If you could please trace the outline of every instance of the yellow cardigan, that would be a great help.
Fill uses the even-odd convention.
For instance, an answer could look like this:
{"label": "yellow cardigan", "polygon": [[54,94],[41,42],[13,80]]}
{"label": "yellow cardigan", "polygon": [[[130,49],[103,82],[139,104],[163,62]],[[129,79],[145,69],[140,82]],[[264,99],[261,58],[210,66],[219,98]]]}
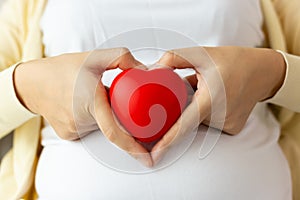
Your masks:
{"label": "yellow cardigan", "polygon": [[[0,105],[0,139],[14,130],[13,147],[2,160],[0,172],[0,199],[6,200],[15,199],[35,199],[33,183],[36,166],[40,149],[40,143],[39,138],[41,127],[41,117],[35,115],[31,113],[22,106],[15,95],[12,77],[15,63],[43,57],[42,33],[40,32],[39,21],[46,4],[46,0],[8,0],[3,7],[0,18],[0,72]],[[288,109],[280,107],[273,108],[279,121],[282,126],[282,134],[279,142],[290,163],[293,180],[294,195],[294,199],[300,199],[300,180],[300,115],[293,112],[300,112],[300,58],[285,53],[287,65],[286,79],[282,87],[277,93],[269,102],[288,108]],[[265,23],[265,29],[268,40],[268,46],[272,48],[295,54],[300,55],[300,0],[261,0]]]}

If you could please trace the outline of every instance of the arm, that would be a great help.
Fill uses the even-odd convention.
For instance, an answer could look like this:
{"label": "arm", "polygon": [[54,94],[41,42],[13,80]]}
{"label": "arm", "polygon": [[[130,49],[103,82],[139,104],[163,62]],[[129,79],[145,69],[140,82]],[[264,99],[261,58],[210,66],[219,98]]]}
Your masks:
{"label": "arm", "polygon": [[7,0],[3,6],[0,15],[0,60],[0,105],[0,138],[6,135],[12,130],[20,125],[34,116],[34,115],[25,108],[20,103],[17,98],[15,94],[14,86],[13,81],[13,77],[15,65],[14,64],[18,62],[22,59],[22,48],[25,38],[26,23],[23,21],[26,20],[25,9],[27,1]]}
{"label": "arm", "polygon": [[298,0],[273,0],[273,4],[279,18],[286,41],[287,48],[287,52],[296,55],[300,55],[300,42],[299,37],[300,39],[300,11],[299,13],[300,5],[300,1]]}
{"label": "arm", "polygon": [[300,7],[300,1],[296,0],[273,0],[273,4],[280,21],[283,32],[285,36],[286,44],[287,48],[287,52],[291,53],[292,55],[284,53],[281,53],[285,56],[286,66],[287,64],[286,72],[285,81],[280,89],[273,98],[269,99],[268,102],[282,106],[296,112],[300,112],[300,97],[299,90],[300,76],[300,57],[294,56],[295,55],[300,55],[300,15],[299,11]]}
{"label": "arm", "polygon": [[98,81],[106,69],[118,68],[123,69],[141,65],[131,54],[126,48],[119,48],[102,50],[97,50],[90,52],[63,55],[55,57],[34,60],[9,67],[9,65],[25,60],[34,59],[29,54],[36,49],[30,49],[30,53],[22,48],[32,48],[26,42],[28,29],[27,24],[32,21],[26,17],[31,13],[32,5],[28,1],[10,0],[5,8],[5,12],[0,17],[0,25],[2,25],[0,32],[0,69],[5,71],[0,72],[0,138],[9,133],[9,132],[34,116],[30,111],[38,114],[44,117],[55,130],[61,138],[69,140],[77,139],[99,128],[110,141],[124,150],[147,166],[151,166],[152,162],[148,151],[135,141],[133,137],[123,131],[116,123],[112,114],[104,86]]}
{"label": "arm", "polygon": [[188,129],[196,127],[201,123],[209,125],[222,130],[230,134],[238,134],[244,126],[250,114],[256,103],[274,96],[281,87],[285,77],[286,67],[284,59],[280,53],[271,49],[253,48],[237,47],[234,46],[230,47],[196,47],[192,48],[178,49],[168,52],[160,59],[159,64],[165,66],[171,66],[174,68],[194,68],[196,75],[187,78],[195,80],[191,83],[196,83],[197,89],[191,102],[174,125],[154,147],[152,150],[152,158],[154,163],[158,162],[166,149],[186,134]]}
{"label": "arm", "polygon": [[16,65],[13,66],[1,72],[0,73],[0,92],[1,96],[0,101],[0,138],[4,137],[6,135],[11,131],[31,118],[35,116],[35,115],[26,109],[19,101],[16,95],[14,87],[13,78],[14,70]]}
{"label": "arm", "polygon": [[14,81],[16,93],[19,99],[27,109],[44,117],[53,128],[58,136],[66,140],[76,140],[100,128],[104,136],[113,143],[140,161],[147,166],[151,166],[152,163],[149,152],[131,136],[127,132],[121,128],[115,120],[108,99],[106,89],[100,80],[104,71],[117,68],[124,70],[129,68],[138,67],[143,67],[132,55],[127,48],[115,48],[111,49],[103,49],[80,53],[71,53],[58,56],[34,60],[22,63],[16,67],[14,74]]}
{"label": "arm", "polygon": [[300,57],[288,54],[286,54],[282,53],[285,58],[286,64],[286,73],[284,82],[280,89],[277,92],[272,98],[268,100],[268,102],[285,107],[296,112],[300,112],[300,61]]}

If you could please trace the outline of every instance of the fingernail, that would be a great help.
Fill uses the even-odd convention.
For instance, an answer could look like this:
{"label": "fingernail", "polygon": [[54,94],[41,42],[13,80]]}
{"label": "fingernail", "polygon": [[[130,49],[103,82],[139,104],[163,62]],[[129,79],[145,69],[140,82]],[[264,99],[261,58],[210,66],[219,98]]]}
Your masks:
{"label": "fingernail", "polygon": [[149,153],[148,155],[142,154],[144,155],[140,155],[136,157],[137,160],[145,166],[149,168],[151,168],[153,166],[153,162]]}
{"label": "fingernail", "polygon": [[159,150],[152,152],[151,155],[153,161],[153,165],[155,165],[161,160],[163,155],[163,151]]}
{"label": "fingernail", "polygon": [[146,163],[146,167],[150,168],[153,167],[153,163],[151,158],[149,159],[147,159]]}

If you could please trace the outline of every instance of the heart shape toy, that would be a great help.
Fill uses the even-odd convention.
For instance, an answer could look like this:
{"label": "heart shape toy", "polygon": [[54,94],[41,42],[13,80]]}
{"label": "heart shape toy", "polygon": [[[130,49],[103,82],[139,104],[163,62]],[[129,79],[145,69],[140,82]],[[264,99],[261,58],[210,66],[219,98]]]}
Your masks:
{"label": "heart shape toy", "polygon": [[183,81],[173,70],[165,68],[160,68],[149,70],[142,70],[133,68],[120,73],[114,80],[110,89],[110,100],[112,109],[122,126],[134,137],[141,142],[148,143],[157,141],[167,132],[180,116],[187,104],[187,89],[185,84]]}

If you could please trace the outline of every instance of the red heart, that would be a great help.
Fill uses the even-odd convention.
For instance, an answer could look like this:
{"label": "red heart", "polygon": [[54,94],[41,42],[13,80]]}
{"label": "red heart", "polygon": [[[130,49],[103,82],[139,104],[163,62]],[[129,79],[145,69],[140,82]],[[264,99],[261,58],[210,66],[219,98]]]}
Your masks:
{"label": "red heart", "polygon": [[171,127],[179,117],[183,111],[187,103],[187,91],[185,83],[183,81],[173,70],[164,68],[156,69],[147,71],[133,68],[122,72],[114,80],[110,89],[110,96],[111,106],[116,116],[125,129],[137,139],[142,142],[151,142],[159,140]]}

